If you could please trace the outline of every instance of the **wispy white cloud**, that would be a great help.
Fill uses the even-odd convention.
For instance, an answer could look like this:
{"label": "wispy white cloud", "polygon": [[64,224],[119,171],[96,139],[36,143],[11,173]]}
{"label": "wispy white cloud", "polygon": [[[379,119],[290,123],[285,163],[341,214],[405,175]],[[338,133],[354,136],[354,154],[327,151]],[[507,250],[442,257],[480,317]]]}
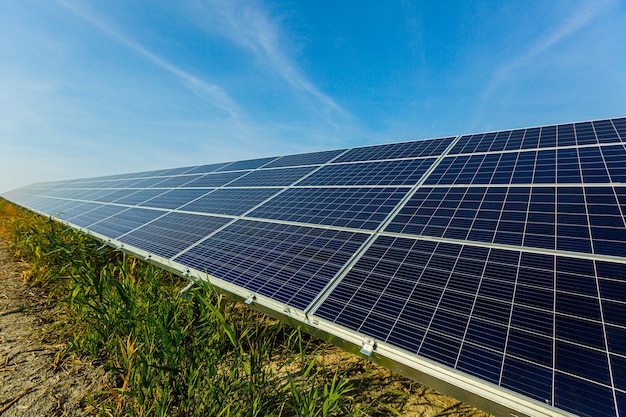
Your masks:
{"label": "wispy white cloud", "polygon": [[614,4],[618,0],[598,0],[593,2],[583,2],[582,6],[568,19],[561,24],[546,33],[534,43],[529,46],[521,55],[509,63],[503,65],[496,69],[487,87],[482,91],[481,96],[484,99],[491,96],[504,84],[515,78],[515,74],[525,67],[532,64],[537,58],[554,47],[567,38],[572,36],[582,29]]}
{"label": "wispy white cloud", "polygon": [[200,18],[204,20],[201,24],[244,49],[251,52],[266,69],[272,73],[277,74],[294,89],[305,94],[329,110],[345,116],[347,112],[343,109],[328,95],[315,86],[301,71],[285,51],[284,44],[284,33],[281,33],[277,18],[271,16],[254,2],[237,0],[195,0],[194,13],[200,11]]}
{"label": "wispy white cloud", "polygon": [[103,19],[92,12],[65,1],[61,1],[61,4],[77,16],[89,23],[101,31],[114,40],[137,53],[157,66],[179,78],[189,90],[207,102],[214,106],[227,112],[233,119],[237,119],[239,111],[237,106],[225,91],[221,87],[209,83],[187,72],[183,69],[169,62],[151,51],[126,35],[116,30]]}

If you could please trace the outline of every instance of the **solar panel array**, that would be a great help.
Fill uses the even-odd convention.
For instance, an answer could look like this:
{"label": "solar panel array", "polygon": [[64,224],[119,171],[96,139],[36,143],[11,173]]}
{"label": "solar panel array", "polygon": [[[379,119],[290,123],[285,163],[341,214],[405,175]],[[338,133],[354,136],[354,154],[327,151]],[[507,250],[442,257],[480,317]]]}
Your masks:
{"label": "solar panel array", "polygon": [[27,208],[52,216],[133,252],[150,254],[158,262],[210,276],[253,295],[303,313],[306,321],[375,341],[375,346],[469,377],[497,393],[514,393],[546,414],[562,411],[587,416],[626,416],[626,118],[612,119],[442,138],[78,180],[34,184],[3,195]]}

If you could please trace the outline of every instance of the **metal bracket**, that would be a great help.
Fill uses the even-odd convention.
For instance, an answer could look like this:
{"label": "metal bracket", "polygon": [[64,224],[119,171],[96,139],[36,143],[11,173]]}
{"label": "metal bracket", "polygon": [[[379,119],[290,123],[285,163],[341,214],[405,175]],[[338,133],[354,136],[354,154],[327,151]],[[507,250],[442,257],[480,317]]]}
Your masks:
{"label": "metal bracket", "polygon": [[251,294],[248,294],[244,302],[245,302],[245,304],[249,305],[253,303],[255,301],[256,297],[253,293],[249,293]]}
{"label": "metal bracket", "polygon": [[367,338],[363,340],[362,346],[359,352],[369,357],[372,353],[376,346],[376,342],[372,339]]}
{"label": "metal bracket", "polygon": [[196,284],[197,283],[193,280],[190,280],[190,281],[184,288],[180,290],[180,293],[183,294],[186,292]]}

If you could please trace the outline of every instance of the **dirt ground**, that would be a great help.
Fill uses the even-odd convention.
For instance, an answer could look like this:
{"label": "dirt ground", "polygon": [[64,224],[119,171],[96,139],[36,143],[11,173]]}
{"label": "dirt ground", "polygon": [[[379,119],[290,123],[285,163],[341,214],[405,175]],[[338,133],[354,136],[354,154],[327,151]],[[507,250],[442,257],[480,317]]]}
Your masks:
{"label": "dirt ground", "polygon": [[[45,320],[51,310],[44,290],[26,285],[21,276],[26,267],[11,256],[4,241],[0,237],[0,417],[19,416],[88,416],[91,408],[86,399],[87,395],[105,391],[106,374],[103,368],[79,360],[70,354],[60,361],[62,345],[47,344],[45,336]],[[388,415],[379,407],[385,403],[404,416],[415,417],[483,417],[485,413],[428,388],[396,375],[382,367],[374,366],[334,346],[326,345],[319,361],[320,365],[331,366],[361,388],[355,396],[356,404],[379,404],[373,408]]]}
{"label": "dirt ground", "polygon": [[48,308],[46,295],[41,289],[25,285],[20,272],[25,268],[11,257],[7,249],[6,243],[0,238],[0,416],[87,416],[85,395],[103,390],[104,370],[79,361],[71,356],[59,361],[61,345],[50,345],[45,342],[43,330],[44,325],[43,318]]}

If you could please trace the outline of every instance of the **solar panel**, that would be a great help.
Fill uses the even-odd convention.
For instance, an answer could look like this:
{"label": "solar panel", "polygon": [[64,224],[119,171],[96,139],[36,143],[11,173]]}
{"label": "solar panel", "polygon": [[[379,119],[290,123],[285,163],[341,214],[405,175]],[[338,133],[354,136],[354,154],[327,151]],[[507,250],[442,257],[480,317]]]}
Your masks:
{"label": "solar panel", "polygon": [[215,164],[211,164],[194,167],[187,171],[185,172],[188,174],[206,173],[210,173],[215,171],[229,164],[230,163],[217,163]]}
{"label": "solar panel", "polygon": [[119,238],[122,243],[133,246],[164,258],[171,258],[211,233],[228,223],[231,219],[220,217],[206,216],[172,212],[160,217],[153,221],[143,225]]}
{"label": "solar panel", "polygon": [[[201,175],[179,175],[181,176],[167,177],[158,183],[151,185],[151,187],[166,188],[172,188],[176,187],[183,186],[188,183],[201,177]],[[130,187],[134,187],[134,182]]]}
{"label": "solar panel", "polygon": [[289,185],[295,182],[311,172],[316,168],[312,167],[297,167],[295,168],[267,169],[256,170],[230,183],[229,186],[234,187],[267,186],[284,186]]}
{"label": "solar panel", "polygon": [[180,206],[180,210],[195,212],[220,214],[231,215],[240,215],[251,209],[275,194],[281,190],[273,188],[245,189],[236,189],[222,188],[212,192],[200,198],[194,200],[185,205]]}
{"label": "solar panel", "polygon": [[418,182],[431,165],[435,162],[435,158],[401,160],[374,162],[363,162],[342,164],[326,165],[311,175],[302,180],[298,185],[307,186],[346,185],[412,185]]}
{"label": "solar panel", "polygon": [[203,176],[190,182],[185,184],[185,187],[219,187],[227,184],[235,180],[249,172],[250,171],[237,171],[239,172],[216,173],[210,173]]}
{"label": "solar panel", "polygon": [[[180,189],[164,190],[161,193],[152,198],[146,200],[139,204],[140,206],[169,209],[176,209],[197,199],[214,190],[212,189],[192,189],[178,188]],[[115,202],[119,204],[122,200]]]}
{"label": "solar panel", "polygon": [[314,165],[323,164],[332,160],[339,155],[345,152],[345,149],[340,149],[338,150],[326,151],[283,156],[264,166],[266,168],[284,167],[306,165]]}
{"label": "solar panel", "polygon": [[82,227],[86,227],[99,221],[119,213],[126,209],[122,206],[105,205],[101,205],[91,210],[86,211],[71,218],[71,222],[77,226]]}
{"label": "solar panel", "polygon": [[97,222],[89,226],[89,230],[110,238],[115,239],[161,216],[165,214],[165,213],[161,211],[136,208],[131,208]]}
{"label": "solar panel", "polygon": [[212,275],[251,291],[264,295],[297,308],[304,309],[354,254],[365,240],[366,234],[283,224],[241,220],[229,226],[178,256],[174,260],[194,269],[202,271],[210,271]]}
{"label": "solar panel", "polygon": [[239,161],[233,162],[215,170],[217,171],[233,171],[253,169],[261,167],[276,159],[276,157],[271,157],[267,158],[262,158],[250,160]]}
{"label": "solar panel", "polygon": [[370,230],[375,230],[408,192],[409,188],[347,188],[343,187],[323,188],[303,188],[299,187],[288,189],[249,213],[249,217],[254,217],[279,220],[302,223],[307,223]]}
{"label": "solar panel", "polygon": [[450,144],[454,138],[450,137],[433,140],[425,140],[381,145],[353,148],[333,161],[337,163],[347,162],[398,159],[436,156],[441,155]]}
{"label": "solar panel", "polygon": [[274,157],[30,185],[3,195],[9,200],[77,227],[129,252],[144,256],[195,279],[207,279],[220,288],[348,349],[357,351],[406,375],[474,403],[497,415],[539,415],[626,416],[626,117]]}

